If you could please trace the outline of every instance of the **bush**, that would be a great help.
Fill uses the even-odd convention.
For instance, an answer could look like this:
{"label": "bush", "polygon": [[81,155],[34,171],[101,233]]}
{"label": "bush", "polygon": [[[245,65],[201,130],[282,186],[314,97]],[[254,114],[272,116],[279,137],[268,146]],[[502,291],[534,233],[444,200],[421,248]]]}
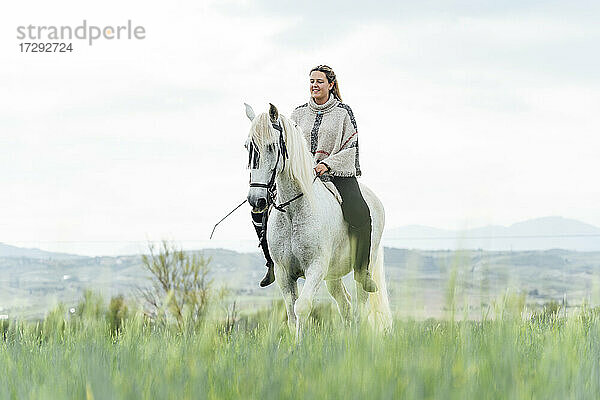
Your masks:
{"label": "bush", "polygon": [[90,320],[98,320],[102,318],[105,314],[105,303],[100,293],[94,293],[91,289],[86,289],[83,294],[83,298],[75,308],[75,315],[81,319]]}
{"label": "bush", "polygon": [[542,310],[533,313],[531,317],[531,321],[538,323],[551,323],[555,322],[559,319],[560,313],[562,310],[562,306],[556,301],[552,300],[552,301],[545,303]]}
{"label": "bush", "polygon": [[205,259],[203,255],[189,254],[184,252],[168,242],[163,241],[160,249],[157,253],[152,243],[149,247],[150,255],[143,255],[142,259],[143,265],[151,274],[152,286],[141,291],[142,296],[145,301],[149,314],[154,317],[173,317],[181,329],[185,319],[194,322],[200,322],[204,317],[213,294],[212,285],[212,280],[208,279],[210,259]]}
{"label": "bush", "polygon": [[128,317],[128,308],[125,302],[123,295],[119,295],[115,297],[112,297],[107,312],[106,317],[111,333],[117,334],[121,332],[122,325],[124,320]]}
{"label": "bush", "polygon": [[0,323],[0,335],[1,335],[3,340],[6,340],[7,338],[8,331],[10,326],[10,324],[9,320],[1,320]]}
{"label": "bush", "polygon": [[40,340],[47,340],[51,338],[58,339],[63,339],[67,324],[66,317],[66,308],[63,303],[59,303],[54,309],[47,314],[42,324],[36,326]]}

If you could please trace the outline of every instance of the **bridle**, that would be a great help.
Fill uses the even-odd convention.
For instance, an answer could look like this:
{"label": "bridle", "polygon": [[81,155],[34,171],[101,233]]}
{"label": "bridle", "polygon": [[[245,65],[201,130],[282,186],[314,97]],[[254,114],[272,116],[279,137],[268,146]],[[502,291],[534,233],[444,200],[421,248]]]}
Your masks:
{"label": "bridle", "polygon": [[[275,204],[276,192],[276,187],[275,182],[278,164],[281,156],[283,163],[283,168],[285,168],[285,163],[288,156],[287,147],[283,135],[283,130],[278,120],[274,123],[272,123],[272,127],[280,133],[279,138],[279,146],[277,160],[268,183],[254,182],[250,181],[250,187],[259,187],[267,189],[267,203],[266,210],[268,210],[271,205],[280,212],[286,212],[285,207],[294,201],[303,196],[303,193],[300,193],[289,200],[279,205]],[[248,168],[258,166],[258,163],[260,154],[255,143],[250,142],[249,149],[249,155]],[[210,235],[211,240],[217,226],[249,200],[245,199],[224,217],[215,224]],[[263,226],[265,226],[268,213],[267,211],[263,216]],[[313,183],[317,179],[318,175],[313,179]]]}
{"label": "bridle", "polygon": [[[289,157],[283,134],[283,130],[278,120],[272,124],[272,127],[279,132],[279,146],[277,154],[277,159],[269,180],[267,183],[255,182],[250,181],[250,187],[258,187],[267,189],[267,202],[266,209],[268,209],[272,204],[274,208],[281,212],[286,212],[285,207],[294,201],[303,196],[302,192],[291,199],[279,205],[275,204],[276,194],[276,183],[275,183],[278,166],[281,157],[283,164],[281,169],[285,168],[285,162]],[[259,157],[260,154],[256,145],[251,141],[251,148],[249,151],[249,159],[248,168],[254,163],[254,165],[258,165]]]}

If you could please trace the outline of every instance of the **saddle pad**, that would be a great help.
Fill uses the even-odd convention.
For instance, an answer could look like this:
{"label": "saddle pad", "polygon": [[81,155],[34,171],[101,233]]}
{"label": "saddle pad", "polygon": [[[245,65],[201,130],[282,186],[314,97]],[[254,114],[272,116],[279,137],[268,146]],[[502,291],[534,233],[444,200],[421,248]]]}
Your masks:
{"label": "saddle pad", "polygon": [[323,183],[325,186],[338,202],[341,206],[342,203],[342,199],[341,196],[339,192],[335,186],[331,181],[323,181]]}

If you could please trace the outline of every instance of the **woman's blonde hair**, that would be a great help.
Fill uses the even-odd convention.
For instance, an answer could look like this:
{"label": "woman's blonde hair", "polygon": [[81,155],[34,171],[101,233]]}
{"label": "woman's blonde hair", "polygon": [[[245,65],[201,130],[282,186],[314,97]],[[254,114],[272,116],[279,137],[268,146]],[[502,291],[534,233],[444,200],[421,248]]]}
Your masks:
{"label": "woman's blonde hair", "polygon": [[309,74],[314,71],[318,71],[323,72],[326,76],[328,83],[333,83],[333,87],[330,91],[334,96],[338,100],[341,102],[342,100],[339,88],[339,84],[336,77],[335,73],[332,68],[326,65],[318,65],[310,70]]}

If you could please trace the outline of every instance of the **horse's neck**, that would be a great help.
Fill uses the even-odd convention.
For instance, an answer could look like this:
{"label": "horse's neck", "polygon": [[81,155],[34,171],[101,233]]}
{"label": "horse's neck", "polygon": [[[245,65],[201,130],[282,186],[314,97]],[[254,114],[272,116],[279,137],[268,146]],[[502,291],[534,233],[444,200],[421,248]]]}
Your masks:
{"label": "horse's neck", "polygon": [[276,179],[277,191],[277,197],[278,203],[281,203],[287,201],[301,192],[300,187],[297,182],[293,179],[285,172],[282,172],[277,175]]}
{"label": "horse's neck", "polygon": [[[290,200],[302,192],[301,189],[296,180],[291,178],[287,173],[281,171],[276,178],[277,190],[277,204],[281,204]],[[286,208],[290,210],[291,212],[290,216],[296,211],[300,210],[308,205],[307,200],[303,196],[298,199],[290,203]]]}

